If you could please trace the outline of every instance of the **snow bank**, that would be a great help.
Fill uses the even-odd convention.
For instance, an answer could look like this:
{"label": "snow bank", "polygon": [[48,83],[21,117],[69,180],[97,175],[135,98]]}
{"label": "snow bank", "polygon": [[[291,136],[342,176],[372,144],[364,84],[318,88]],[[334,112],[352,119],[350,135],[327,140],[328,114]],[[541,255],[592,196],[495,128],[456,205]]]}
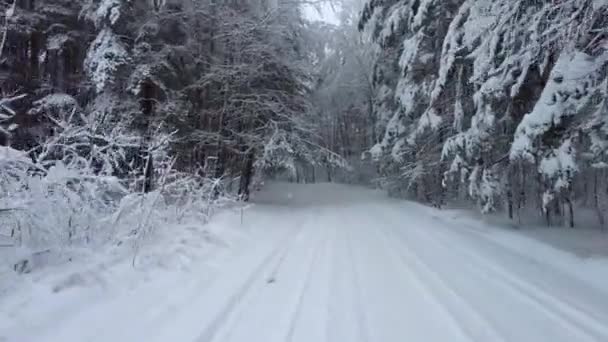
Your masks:
{"label": "snow bank", "polygon": [[[77,318],[84,311],[92,309],[103,311],[107,304],[144,296],[148,301],[137,304],[154,306],[148,295],[168,295],[165,290],[181,285],[186,286],[190,277],[204,278],[214,273],[213,261],[225,257],[231,246],[243,240],[245,236],[240,220],[240,207],[227,207],[208,223],[186,220],[179,224],[171,224],[145,240],[138,250],[134,250],[128,243],[117,244],[96,250],[78,249],[71,254],[71,259],[49,265],[37,272],[19,275],[0,268],[0,342],[4,334],[23,336],[24,332],[15,329],[26,326],[33,329],[32,335],[48,332],[48,336],[54,336],[54,324],[60,319],[67,321]],[[113,313],[106,312],[110,318]]]}
{"label": "snow bank", "polygon": [[[608,282],[608,234],[599,230],[594,230],[582,228],[575,229],[538,227],[530,226],[514,230],[493,216],[478,216],[469,211],[457,210],[439,210],[414,204],[420,207],[421,211],[428,213],[448,226],[453,230],[468,234],[473,234],[491,243],[528,258],[532,263],[543,264],[579,279],[583,280],[596,289],[608,294],[605,286]],[[492,248],[489,244],[486,248]]]}

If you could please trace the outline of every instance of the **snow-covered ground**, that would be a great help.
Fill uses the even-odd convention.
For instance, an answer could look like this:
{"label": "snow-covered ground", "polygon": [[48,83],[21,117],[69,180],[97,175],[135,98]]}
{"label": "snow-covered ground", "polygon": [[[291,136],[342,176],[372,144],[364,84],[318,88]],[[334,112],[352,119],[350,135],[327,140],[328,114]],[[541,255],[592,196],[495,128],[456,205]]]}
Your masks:
{"label": "snow-covered ground", "polygon": [[472,219],[406,202],[387,199],[380,193],[362,189],[329,184],[309,185],[271,184],[255,196],[254,205],[242,212],[226,212],[216,218],[206,229],[210,234],[191,234],[190,238],[200,242],[186,250],[200,250],[186,263],[170,262],[163,268],[132,269],[129,259],[102,269],[27,275],[23,287],[0,299],[0,341],[173,341],[224,342],[320,341],[337,342],[468,341],[565,342],[608,341],[608,260],[595,254],[584,258],[515,232],[485,226]]}

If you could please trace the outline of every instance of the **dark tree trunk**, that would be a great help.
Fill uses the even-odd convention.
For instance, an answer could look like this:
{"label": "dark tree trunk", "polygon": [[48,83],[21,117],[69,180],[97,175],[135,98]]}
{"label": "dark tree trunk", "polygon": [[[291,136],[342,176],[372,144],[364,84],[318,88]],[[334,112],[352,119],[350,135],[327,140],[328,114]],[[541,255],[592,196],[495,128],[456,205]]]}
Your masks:
{"label": "dark tree trunk", "polygon": [[39,77],[39,55],[42,41],[41,37],[41,33],[35,30],[30,37],[30,66],[31,74],[30,76],[33,81]]}
{"label": "dark tree trunk", "polygon": [[149,145],[151,138],[150,126],[156,109],[156,86],[152,81],[148,80],[142,84],[140,104],[141,111],[143,116],[143,120],[141,129],[145,139],[143,148],[145,157],[144,172],[144,183],[143,190],[145,194],[153,190],[153,179],[154,169],[152,153],[149,150]]}
{"label": "dark tree trunk", "polygon": [[561,225],[564,225],[563,218],[564,213],[562,212],[560,204],[561,204],[561,199],[557,196],[555,196],[559,198],[554,199],[553,204],[553,209],[555,214],[555,218],[556,224],[560,225],[559,220],[560,217],[561,219]]}
{"label": "dark tree trunk", "polygon": [[238,194],[240,198],[244,201],[248,201],[250,194],[250,188],[251,182],[254,172],[255,152],[251,151],[248,155],[242,172],[239,190]]}
{"label": "dark tree trunk", "polygon": [[602,230],[605,226],[605,222],[604,215],[601,208],[600,202],[599,179],[598,174],[599,170],[594,170],[594,191],[593,195],[594,199],[594,204],[596,212],[597,213],[599,222],[602,228]]}
{"label": "dark tree trunk", "polygon": [[566,200],[568,206],[569,216],[569,226],[570,228],[574,228],[575,227],[574,218],[574,212],[573,205],[570,194]]}
{"label": "dark tree trunk", "polygon": [[[513,200],[513,196],[511,188],[509,188],[509,189],[507,192],[508,210],[508,215],[510,220],[513,220],[514,218],[514,211]],[[510,184],[509,187],[511,186]]]}
{"label": "dark tree trunk", "polygon": [[153,158],[151,154],[147,154],[144,175],[144,182],[143,191],[144,193],[148,193],[152,191],[153,189],[153,173],[154,169],[153,162]]}

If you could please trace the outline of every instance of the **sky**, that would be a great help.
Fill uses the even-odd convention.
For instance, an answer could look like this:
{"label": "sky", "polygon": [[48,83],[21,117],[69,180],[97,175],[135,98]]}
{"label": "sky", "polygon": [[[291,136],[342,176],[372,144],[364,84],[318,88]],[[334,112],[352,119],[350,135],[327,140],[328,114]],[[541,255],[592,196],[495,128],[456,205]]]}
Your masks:
{"label": "sky", "polygon": [[303,13],[305,18],[312,21],[324,21],[328,23],[336,25],[340,24],[338,16],[329,4],[320,4],[315,6],[309,5],[303,5]]}

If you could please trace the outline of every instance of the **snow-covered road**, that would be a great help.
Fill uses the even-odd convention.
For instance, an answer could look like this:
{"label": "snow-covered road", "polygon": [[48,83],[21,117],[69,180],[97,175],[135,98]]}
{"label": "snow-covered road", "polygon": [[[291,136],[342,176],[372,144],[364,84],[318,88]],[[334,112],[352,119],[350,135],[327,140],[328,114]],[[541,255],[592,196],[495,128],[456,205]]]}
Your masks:
{"label": "snow-covered road", "polygon": [[[153,279],[140,288],[109,299],[97,298],[89,303],[73,303],[50,317],[16,321],[0,334],[7,341],[186,341],[209,342],[404,342],[512,341],[517,342],[603,342],[608,341],[608,284],[596,280],[596,275],[586,273],[587,262],[561,252],[543,254],[547,261],[517,246],[517,236],[504,241],[488,232],[460,225],[419,205],[387,199],[375,192],[335,185],[296,186],[273,184],[256,198],[257,205],[245,212],[243,228],[252,239],[234,248],[230,255],[215,259],[212,266],[200,267],[201,271],[170,279]],[[551,249],[539,243],[526,240],[528,245],[540,250]]]}

